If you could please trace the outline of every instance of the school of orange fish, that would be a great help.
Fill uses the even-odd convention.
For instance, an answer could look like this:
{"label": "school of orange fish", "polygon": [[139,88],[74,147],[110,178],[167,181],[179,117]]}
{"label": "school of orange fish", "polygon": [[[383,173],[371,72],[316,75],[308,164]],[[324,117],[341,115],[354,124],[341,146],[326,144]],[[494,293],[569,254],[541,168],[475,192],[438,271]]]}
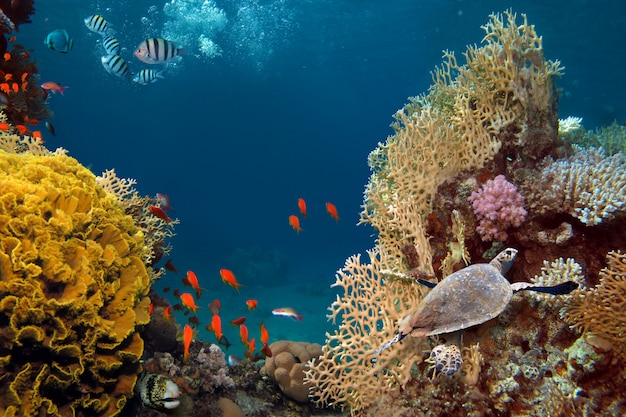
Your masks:
{"label": "school of orange fish", "polygon": [[[166,320],[172,320],[172,310],[181,311],[186,316],[191,314],[183,330],[184,362],[189,358],[189,349],[194,338],[194,327],[201,325],[196,312],[201,308],[197,303],[205,289],[200,286],[199,280],[195,272],[188,270],[182,281],[185,286],[190,287],[194,292],[182,292],[178,289],[173,290],[173,295],[181,301],[173,306],[168,306],[162,311]],[[254,360],[273,356],[269,345],[269,332],[262,320],[259,324],[260,331],[259,340],[261,344],[260,355],[256,353],[256,338],[250,338],[245,315],[229,321],[232,326],[238,326],[241,341],[245,349],[244,353],[247,358]],[[205,326],[207,331],[214,333],[217,343],[228,349],[231,344],[222,332],[222,319],[220,313],[221,305],[219,299],[215,299],[207,305],[212,315],[211,322]],[[156,217],[170,223],[171,219],[167,213],[171,208],[167,195],[158,193],[156,199],[158,204],[149,206],[149,211]],[[228,269],[223,268],[218,271],[222,282],[231,287],[238,293],[242,285],[238,281],[234,272]],[[271,310],[273,315],[290,318],[300,322],[304,317],[291,307],[282,307]],[[298,233],[304,230],[300,227],[300,218],[293,213],[289,218],[289,225]],[[338,211],[334,204],[326,201],[326,211],[335,221],[339,221]],[[296,203],[303,218],[308,218],[306,201],[300,197]],[[247,299],[245,303],[249,311],[256,310],[258,303],[256,299]],[[165,269],[174,273],[179,272],[170,258],[164,265]],[[162,291],[169,293],[172,287],[165,287]],[[149,311],[153,312],[152,304]]]}

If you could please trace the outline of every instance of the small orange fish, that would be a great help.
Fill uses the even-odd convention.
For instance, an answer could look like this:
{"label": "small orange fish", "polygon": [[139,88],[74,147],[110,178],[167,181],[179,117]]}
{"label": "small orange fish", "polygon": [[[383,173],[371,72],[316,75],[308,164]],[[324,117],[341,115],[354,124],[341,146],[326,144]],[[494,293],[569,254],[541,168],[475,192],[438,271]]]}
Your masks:
{"label": "small orange fish", "polygon": [[8,81],[12,80],[13,79],[13,75],[9,73],[5,74],[5,80]]}
{"label": "small orange fish", "polygon": [[199,286],[199,283],[196,274],[192,271],[187,271],[187,275],[186,278],[188,283],[196,292],[196,298],[199,298],[204,290],[204,289]]}
{"label": "small orange fish", "polygon": [[254,351],[255,349],[255,338],[251,339],[247,345],[248,347],[248,349],[244,352],[245,356],[252,360]]}
{"label": "small orange fish", "polygon": [[9,124],[7,123],[0,123],[0,130],[5,131],[7,131],[9,128]]}
{"label": "small orange fish", "polygon": [[53,94],[57,92],[57,91],[62,95],[64,94],[64,90],[69,87],[65,86],[62,86],[59,84],[55,82],[50,81],[48,82],[44,82],[41,86],[42,89],[52,92]]}
{"label": "small orange fish", "polygon": [[194,315],[197,313],[197,309],[201,308],[197,306],[193,297],[192,294],[188,293],[182,293],[180,296],[181,301],[184,306],[193,311]]}
{"label": "small orange fish", "polygon": [[290,215],[289,218],[289,225],[298,233],[299,233],[303,230],[300,226],[299,218],[295,215]]}
{"label": "small orange fish", "polygon": [[192,340],[193,334],[193,330],[191,326],[185,324],[184,329],[183,339],[184,349],[184,362],[186,362],[188,358],[189,354],[189,348]]}
{"label": "small orange fish", "polygon": [[6,61],[9,61],[11,58],[11,54],[7,52],[5,52],[3,58],[4,56],[4,60]]}
{"label": "small orange fish", "polygon": [[172,220],[167,214],[164,210],[157,206],[151,205],[148,208],[151,213],[156,217],[166,222],[166,223],[170,223]]}
{"label": "small orange fish", "polygon": [[221,277],[223,282],[236,289],[238,293],[239,289],[242,285],[238,283],[236,278],[233,272],[227,269],[220,269],[220,275]]}
{"label": "small orange fish", "polygon": [[169,321],[172,317],[172,307],[173,306],[169,305],[163,310],[163,315],[165,319]]}
{"label": "small orange fish", "polygon": [[255,310],[258,304],[258,301],[254,299],[250,299],[245,301],[249,311]]}
{"label": "small orange fish", "polygon": [[243,345],[248,346],[249,340],[248,341],[249,335],[247,327],[243,324],[241,324],[240,327],[240,337],[243,344]]}
{"label": "small orange fish", "polygon": [[15,42],[16,38],[16,36],[14,35],[12,36],[7,40],[11,43]]}
{"label": "small orange fish", "polygon": [[33,131],[32,133],[32,137],[40,141],[42,141],[42,135],[40,131]]}
{"label": "small orange fish", "polygon": [[265,327],[263,322],[262,322],[259,324],[260,328],[260,339],[261,343],[265,346],[267,346],[269,341],[269,334],[266,327]]}
{"label": "small orange fish", "polygon": [[24,81],[25,81],[29,74],[27,73],[29,72],[24,72],[21,76],[21,80]]}
{"label": "small orange fish", "polygon": [[246,319],[246,317],[242,316],[238,318],[230,321],[230,323],[233,327],[234,326],[240,325],[244,323]]}
{"label": "small orange fish", "polygon": [[149,315],[152,315],[154,308],[154,304],[152,303],[151,302],[148,308],[148,311]]}
{"label": "small orange fish", "polygon": [[299,208],[300,212],[305,218],[308,217],[306,203],[304,199],[303,198],[299,198],[297,203]]}
{"label": "small orange fish", "polygon": [[19,85],[15,82],[11,84],[12,91],[15,93],[17,93],[19,90]]}
{"label": "small orange fish", "polygon": [[212,328],[219,343],[220,340],[223,336],[221,325],[221,319],[219,315],[217,314],[213,314],[211,322]]}
{"label": "small orange fish", "polygon": [[11,91],[10,85],[7,83],[0,83],[0,91],[1,89],[4,93],[9,94]]}
{"label": "small orange fish", "polygon": [[326,209],[329,214],[334,220],[338,222],[340,220],[337,209],[335,205],[329,202],[326,202]]}
{"label": "small orange fish", "polygon": [[28,128],[27,128],[23,125],[16,125],[15,127],[17,128],[18,132],[22,135],[29,134],[30,132]]}

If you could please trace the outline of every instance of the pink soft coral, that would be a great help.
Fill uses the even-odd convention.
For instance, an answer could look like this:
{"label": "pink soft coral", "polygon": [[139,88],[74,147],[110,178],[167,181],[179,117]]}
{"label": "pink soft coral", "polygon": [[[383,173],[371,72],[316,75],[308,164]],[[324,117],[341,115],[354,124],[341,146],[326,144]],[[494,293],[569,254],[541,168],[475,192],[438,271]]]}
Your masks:
{"label": "pink soft coral", "polygon": [[499,175],[493,180],[487,181],[480,190],[472,193],[468,200],[472,203],[474,212],[479,222],[477,230],[483,241],[488,241],[493,240],[501,242],[507,239],[506,229],[510,227],[518,227],[522,224],[526,217],[527,213],[523,206],[524,204],[523,199],[515,186],[511,183],[507,181],[503,175]]}

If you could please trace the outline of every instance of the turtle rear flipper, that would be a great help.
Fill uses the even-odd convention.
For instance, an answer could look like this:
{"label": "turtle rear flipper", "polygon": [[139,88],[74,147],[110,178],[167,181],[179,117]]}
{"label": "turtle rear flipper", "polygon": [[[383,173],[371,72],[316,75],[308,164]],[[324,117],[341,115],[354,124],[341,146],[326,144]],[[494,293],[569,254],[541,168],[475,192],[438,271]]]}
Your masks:
{"label": "turtle rear flipper", "polygon": [[524,282],[520,282],[511,284],[511,288],[512,288],[514,292],[525,290],[527,290],[555,295],[563,295],[568,294],[578,288],[578,284],[573,281],[568,281],[552,286],[539,286],[535,284]]}

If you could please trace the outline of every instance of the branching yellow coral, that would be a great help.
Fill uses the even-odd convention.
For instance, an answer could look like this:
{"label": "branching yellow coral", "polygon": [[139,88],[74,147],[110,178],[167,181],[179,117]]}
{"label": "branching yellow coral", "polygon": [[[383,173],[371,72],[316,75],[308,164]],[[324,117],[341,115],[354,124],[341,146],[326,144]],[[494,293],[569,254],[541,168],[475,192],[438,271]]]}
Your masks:
{"label": "branching yellow coral", "polygon": [[339,328],[331,334],[327,333],[327,343],[323,348],[322,356],[309,362],[309,369],[306,373],[305,381],[311,388],[310,395],[318,405],[347,407],[354,413],[372,403],[382,390],[401,388],[408,382],[412,365],[422,362],[423,338],[406,338],[406,341],[376,355],[372,355],[375,349],[395,334],[396,322],[410,311],[420,298],[420,294],[412,286],[396,281],[386,281],[382,278],[380,253],[369,252],[370,263],[362,263],[359,255],[348,258],[343,269],[338,271],[334,287],[341,288],[342,293],[331,306],[328,317],[334,322],[341,320]]}
{"label": "branching yellow coral", "polygon": [[600,271],[600,282],[595,288],[576,291],[561,310],[561,315],[570,326],[581,332],[596,335],[612,343],[615,354],[622,360],[626,360],[626,255],[620,251],[612,251],[607,256],[607,266]]}
{"label": "branching yellow coral", "polygon": [[149,322],[147,294],[150,282],[144,261],[145,246],[142,232],[125,213],[116,199],[96,184],[94,175],[74,159],[60,155],[36,156],[28,154],[10,154],[0,151],[0,379],[0,411],[5,415],[44,415],[109,416],[118,414],[132,395],[132,389],[139,371],[143,344],[136,327]]}

